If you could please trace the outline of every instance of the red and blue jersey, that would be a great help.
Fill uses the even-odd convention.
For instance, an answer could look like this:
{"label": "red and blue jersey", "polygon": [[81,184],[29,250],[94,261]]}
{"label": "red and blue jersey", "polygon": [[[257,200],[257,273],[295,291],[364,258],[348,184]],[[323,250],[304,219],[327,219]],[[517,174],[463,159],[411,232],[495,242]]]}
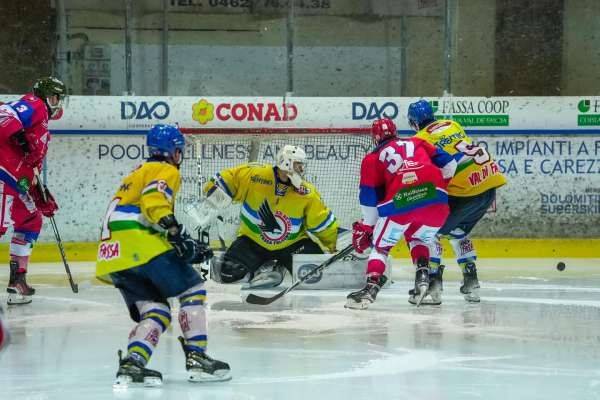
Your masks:
{"label": "red and blue jersey", "polygon": [[36,140],[33,147],[38,154],[41,161],[45,157],[50,136],[48,129],[48,111],[43,100],[30,93],[18,100],[0,105],[0,181],[22,194],[28,191],[34,176],[33,167],[41,168],[41,164],[36,166],[31,166],[24,162],[25,155],[19,145],[15,143],[11,137],[20,130],[25,130],[28,140]]}
{"label": "red and blue jersey", "polygon": [[424,140],[415,137],[404,139],[391,139],[382,143],[372,152],[365,156],[361,164],[360,199],[364,222],[370,225],[374,225],[379,217],[383,217],[401,214],[433,204],[447,203],[447,193],[445,189],[456,169],[456,162],[450,154],[430,144]]}

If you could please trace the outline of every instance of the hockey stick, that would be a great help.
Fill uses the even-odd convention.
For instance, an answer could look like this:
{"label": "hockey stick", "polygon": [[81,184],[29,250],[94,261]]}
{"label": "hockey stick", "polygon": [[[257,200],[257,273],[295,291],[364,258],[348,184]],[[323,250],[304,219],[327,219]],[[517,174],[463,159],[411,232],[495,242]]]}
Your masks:
{"label": "hockey stick", "polygon": [[[67,260],[62,242],[55,220],[53,216],[49,217],[54,233],[55,238],[65,269],[69,282],[71,288],[74,293],[78,293],[78,286],[73,280]],[[35,171],[36,183],[37,188],[40,192],[43,199],[46,203],[48,199],[39,175],[37,171]]]}
{"label": "hockey stick", "polygon": [[247,303],[261,305],[268,305],[275,301],[294,289],[317,273],[318,273],[333,263],[343,258],[349,254],[354,250],[353,246],[349,245],[309,272],[295,283],[289,287],[272,297],[264,297],[258,296],[252,293],[247,296],[246,301]]}
{"label": "hockey stick", "polygon": [[224,220],[222,216],[218,214],[217,219],[217,233],[220,244],[220,248],[221,252],[226,250],[226,246],[225,241],[223,237],[222,227],[224,224]]}

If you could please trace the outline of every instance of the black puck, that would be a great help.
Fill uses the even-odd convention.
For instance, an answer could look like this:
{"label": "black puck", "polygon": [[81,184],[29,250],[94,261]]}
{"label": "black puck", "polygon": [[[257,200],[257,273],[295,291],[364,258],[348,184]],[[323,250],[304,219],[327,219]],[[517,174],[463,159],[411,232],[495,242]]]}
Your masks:
{"label": "black puck", "polygon": [[558,262],[557,267],[556,265],[557,270],[561,271],[565,270],[566,266],[564,262],[560,261],[562,262]]}

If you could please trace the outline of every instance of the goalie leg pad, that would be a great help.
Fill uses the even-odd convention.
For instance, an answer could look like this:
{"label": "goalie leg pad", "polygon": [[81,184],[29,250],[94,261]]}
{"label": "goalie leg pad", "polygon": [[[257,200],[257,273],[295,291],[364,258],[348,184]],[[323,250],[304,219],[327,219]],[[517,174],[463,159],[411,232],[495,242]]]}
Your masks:
{"label": "goalie leg pad", "polygon": [[271,260],[262,265],[256,272],[254,277],[246,284],[241,289],[263,289],[275,287],[282,283],[286,272],[286,267],[280,264],[275,260]]}
{"label": "goalie leg pad", "polygon": [[247,274],[251,280],[254,272],[270,258],[268,251],[264,249],[249,238],[244,236],[239,236],[232,244],[222,257],[219,265],[216,265],[215,271],[221,283],[233,283],[242,280]]}
{"label": "goalie leg pad", "polygon": [[215,273],[218,269],[218,277],[221,283],[225,283],[225,284],[238,282],[244,278],[249,272],[248,267],[236,261],[231,259],[225,255],[220,258],[220,264],[215,269]]}

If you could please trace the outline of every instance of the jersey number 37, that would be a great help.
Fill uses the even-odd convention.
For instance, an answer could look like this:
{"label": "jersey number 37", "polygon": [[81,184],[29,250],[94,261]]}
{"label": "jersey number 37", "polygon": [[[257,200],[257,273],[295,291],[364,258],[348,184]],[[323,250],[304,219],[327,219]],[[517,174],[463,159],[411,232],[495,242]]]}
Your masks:
{"label": "jersey number 37", "polygon": [[394,143],[395,146],[387,146],[380,152],[379,157],[379,161],[387,165],[387,169],[390,173],[394,174],[402,167],[403,163],[403,155],[398,153],[398,149],[402,153],[404,153],[404,158],[408,159],[413,158],[414,154],[414,143],[410,141],[397,140]]}

